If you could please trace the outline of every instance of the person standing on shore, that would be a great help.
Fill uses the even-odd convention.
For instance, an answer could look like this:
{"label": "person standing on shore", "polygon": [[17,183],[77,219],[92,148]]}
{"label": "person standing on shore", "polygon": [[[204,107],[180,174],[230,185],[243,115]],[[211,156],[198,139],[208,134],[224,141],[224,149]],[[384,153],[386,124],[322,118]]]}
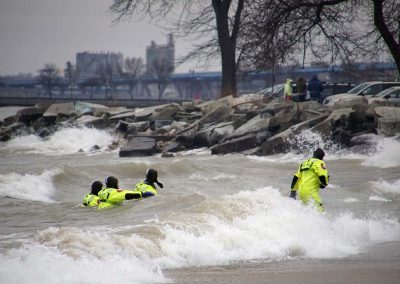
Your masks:
{"label": "person standing on shore", "polygon": [[321,148],[317,148],[314,152],[312,158],[308,159],[299,165],[298,169],[293,178],[291,186],[290,197],[296,199],[297,192],[299,192],[300,198],[304,204],[309,204],[310,200],[312,201],[317,208],[319,212],[325,211],[323,204],[319,195],[320,188],[325,188],[328,184],[329,177],[327,169],[323,160],[325,153]]}
{"label": "person standing on shore", "polygon": [[307,87],[307,83],[304,77],[299,77],[296,82],[297,91],[299,100],[297,101],[301,102],[304,102],[306,98]]}
{"label": "person standing on shore", "polygon": [[321,93],[323,89],[323,85],[321,81],[318,79],[316,75],[313,75],[311,79],[308,84],[307,88],[310,93],[310,96],[311,100],[316,101],[322,103],[320,100],[321,100]]}
{"label": "person standing on shore", "polygon": [[292,79],[288,78],[286,81],[284,88],[284,97],[286,101],[291,101],[292,99]]}

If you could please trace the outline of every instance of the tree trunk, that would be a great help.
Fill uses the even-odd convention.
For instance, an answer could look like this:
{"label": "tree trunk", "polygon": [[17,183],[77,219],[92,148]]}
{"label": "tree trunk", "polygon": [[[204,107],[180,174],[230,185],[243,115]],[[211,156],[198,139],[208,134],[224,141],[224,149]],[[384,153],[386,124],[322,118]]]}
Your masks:
{"label": "tree trunk", "polygon": [[384,16],[383,13],[382,0],[373,0],[374,6],[374,23],[379,32],[387,45],[392,55],[396,65],[399,73],[400,73],[400,42],[396,42],[396,40],[392,33],[389,30],[385,22]]}
{"label": "tree trunk", "polygon": [[229,19],[228,15],[230,6],[232,1],[228,0],[211,0],[216,17],[216,21],[219,45],[221,54],[222,66],[222,76],[221,97],[232,95],[235,97],[237,95],[236,78],[236,60],[235,56],[236,50],[236,42],[240,19],[241,12],[243,8],[243,0],[238,1],[238,5],[232,30],[232,35],[230,35],[229,26]]}

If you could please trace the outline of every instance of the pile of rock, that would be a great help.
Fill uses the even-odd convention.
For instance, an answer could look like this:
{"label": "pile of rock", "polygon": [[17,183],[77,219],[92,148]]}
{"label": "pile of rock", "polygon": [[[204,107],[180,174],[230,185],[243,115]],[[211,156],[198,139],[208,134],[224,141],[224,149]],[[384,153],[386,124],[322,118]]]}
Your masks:
{"label": "pile of rock", "polygon": [[7,118],[0,122],[0,141],[6,141],[18,135],[36,134],[44,139],[62,127],[83,126],[107,129],[114,133],[120,147],[119,156],[124,157],[151,155],[161,152],[166,157],[175,155],[179,151],[203,147],[208,147],[213,154],[225,154],[235,152],[257,155],[266,155],[285,152],[290,149],[289,141],[306,129],[317,132],[326,140],[331,140],[346,146],[352,146],[356,143],[361,143],[359,139],[355,139],[359,134],[372,133],[391,135],[400,132],[400,107],[388,103],[370,104],[365,100],[346,101],[331,108],[326,107],[316,102],[306,102],[302,103],[286,102],[278,98],[256,96],[252,95],[237,98],[227,97],[202,103],[186,102],[179,104],[168,104],[144,108],[131,109],[123,107],[111,107],[81,102],[46,105],[38,105],[20,110],[16,115]]}

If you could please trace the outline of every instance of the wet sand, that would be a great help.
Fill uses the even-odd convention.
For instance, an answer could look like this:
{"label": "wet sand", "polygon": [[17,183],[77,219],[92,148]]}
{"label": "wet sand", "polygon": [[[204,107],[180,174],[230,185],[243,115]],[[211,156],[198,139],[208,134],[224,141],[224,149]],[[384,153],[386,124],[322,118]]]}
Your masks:
{"label": "wet sand", "polygon": [[332,260],[328,261],[294,261],[278,263],[268,263],[253,265],[216,267],[193,269],[179,269],[165,274],[174,280],[170,283],[186,284],[193,283],[233,284],[246,283],[263,283],[286,284],[290,283],[319,284],[335,284],[339,283],[382,284],[387,283],[393,284],[400,283],[400,260],[373,261],[365,260]]}
{"label": "wet sand", "polygon": [[247,263],[232,265],[195,268],[188,268],[165,271],[165,275],[174,281],[170,283],[184,284],[195,283],[208,284],[206,283],[221,284],[264,283],[285,284],[336,284],[340,283],[353,284],[400,284],[400,242],[391,242],[376,246],[368,251],[360,254],[351,258],[339,259],[315,260],[292,260],[257,263]]}

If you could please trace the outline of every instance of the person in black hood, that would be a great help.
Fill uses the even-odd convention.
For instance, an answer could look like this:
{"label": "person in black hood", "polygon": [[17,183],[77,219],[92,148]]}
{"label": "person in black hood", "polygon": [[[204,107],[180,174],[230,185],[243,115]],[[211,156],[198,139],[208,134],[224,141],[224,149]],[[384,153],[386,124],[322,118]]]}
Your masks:
{"label": "person in black hood", "polygon": [[160,188],[164,188],[162,183],[158,181],[158,174],[156,170],[151,168],[146,170],[146,176],[145,180],[135,185],[135,190],[139,191],[142,193],[142,197],[146,197],[158,195],[155,184],[157,184]]}
{"label": "person in black hood", "polygon": [[329,179],[328,171],[325,164],[323,160],[325,153],[321,148],[317,148],[313,153],[313,157],[302,162],[298,167],[297,171],[293,177],[291,186],[290,197],[295,199],[298,191],[301,199],[304,204],[307,204],[311,202],[317,207],[318,211],[322,212],[325,210],[323,204],[319,195],[319,191],[324,188],[328,185]]}

